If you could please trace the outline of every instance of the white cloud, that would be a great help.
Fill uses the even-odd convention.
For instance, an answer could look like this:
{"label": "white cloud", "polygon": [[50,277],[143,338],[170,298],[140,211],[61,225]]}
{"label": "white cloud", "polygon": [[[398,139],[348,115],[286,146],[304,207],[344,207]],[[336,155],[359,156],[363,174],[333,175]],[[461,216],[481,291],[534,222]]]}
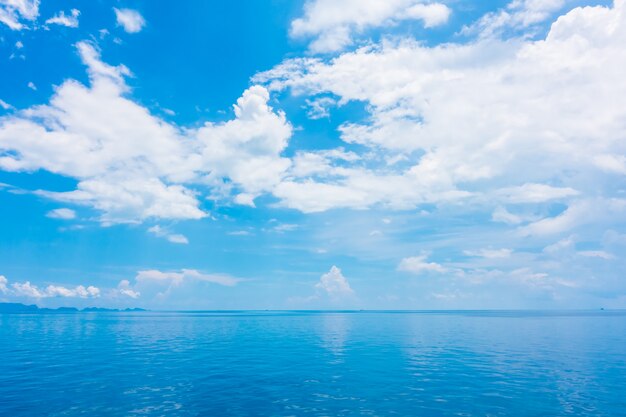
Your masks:
{"label": "white cloud", "polygon": [[588,250],[586,251],[579,251],[578,254],[585,257],[600,258],[606,260],[610,260],[615,259],[615,256],[605,251],[599,250]]}
{"label": "white cloud", "polygon": [[81,297],[79,298],[100,297],[100,292],[99,288],[92,286],[85,287],[81,285],[74,288],[68,288],[60,286],[49,285],[45,291],[46,297]]}
{"label": "white cloud", "polygon": [[513,251],[510,249],[503,248],[501,249],[489,249],[471,250],[467,250],[463,253],[469,256],[481,257],[489,259],[496,259],[509,258]]}
{"label": "white cloud", "polygon": [[184,269],[179,272],[164,272],[157,270],[143,270],[138,272],[135,278],[138,283],[160,283],[177,286],[186,281],[195,281],[208,282],[225,286],[234,286],[240,281],[239,279],[226,274],[207,274],[191,269]]}
{"label": "white cloud", "polygon": [[336,101],[329,97],[321,97],[310,100],[307,98],[306,103],[308,107],[307,115],[309,118],[314,120],[324,118],[329,118],[330,114],[329,108],[336,105]]}
{"label": "white cloud", "polygon": [[419,255],[421,256],[410,257],[402,259],[397,268],[400,271],[409,272],[415,274],[419,274],[431,272],[444,273],[449,270],[440,264],[433,262],[427,262],[428,255]]}
{"label": "white cloud", "polygon": [[0,99],[0,107],[5,110],[9,110],[13,108],[13,106],[12,106],[3,100]]}
{"label": "white cloud", "polygon": [[251,232],[244,230],[240,230],[236,231],[228,232],[228,235],[235,236],[247,236],[251,235]]}
{"label": "white cloud", "polygon": [[6,294],[9,290],[7,286],[8,282],[7,278],[5,276],[1,275],[0,276],[0,292],[3,292],[1,293]]}
{"label": "white cloud", "polygon": [[13,30],[21,30],[26,27],[23,20],[32,21],[36,20],[39,14],[39,8],[40,0],[0,0],[0,23],[3,23]]}
{"label": "white cloud", "polygon": [[569,205],[565,211],[553,217],[547,217],[524,226],[519,229],[519,233],[523,236],[541,236],[552,235],[562,233],[584,225],[610,223],[616,219],[622,219],[626,211],[626,199],[612,198],[608,199],[591,199],[575,201]]}
{"label": "white cloud", "polygon": [[71,298],[96,298],[100,296],[100,289],[94,286],[86,286],[81,285],[71,288],[54,285],[49,285],[45,288],[41,288],[36,285],[31,284],[29,280],[25,282],[16,282],[11,285],[11,289],[7,291],[10,295],[21,297],[33,298],[37,299],[58,297]]}
{"label": "white cloud", "polygon": [[[576,8],[554,21],[545,39],[533,40],[527,36],[478,38],[470,42],[431,46],[409,39],[389,39],[331,58],[296,58],[254,78],[268,88],[256,85],[245,91],[234,106],[234,119],[185,129],[155,116],[130,98],[132,92],[124,80],[130,73],[126,67],[105,64],[94,46],[83,42],[77,46],[91,78],[88,87],[70,79],[57,88],[49,104],[34,107],[0,118],[0,169],[21,172],[43,169],[78,180],[77,189],[61,193],[42,190],[37,194],[59,201],[85,205],[100,211],[102,223],[137,222],[150,219],[198,219],[208,215],[200,204],[204,197],[230,199],[253,207],[257,197],[268,193],[279,199],[278,205],[312,213],[337,208],[364,209],[375,207],[409,210],[431,203],[441,210],[483,209],[493,220],[519,226],[525,237],[558,234],[621,213],[615,194],[620,191],[612,175],[622,172],[626,85],[621,69],[626,61],[624,3],[618,0],[613,7]],[[340,138],[359,155],[339,148],[316,152],[295,150],[293,158],[284,156],[293,129],[282,112],[271,109],[269,91],[289,90],[323,114],[349,102],[361,102],[370,117],[340,125]],[[395,17],[357,23],[340,14],[329,27],[308,10],[301,21],[318,28],[306,36],[319,37],[326,28],[347,26],[350,37],[355,29],[391,24]],[[569,207],[562,215],[551,215],[555,201]],[[523,8],[541,14],[541,7],[525,2]],[[527,17],[525,22],[537,22],[540,17]],[[400,7],[398,1],[380,7]],[[596,207],[612,201],[606,210]]]}
{"label": "white cloud", "polygon": [[626,156],[622,155],[602,154],[594,157],[594,161],[595,165],[601,169],[606,172],[621,174],[626,175]]}
{"label": "white cloud", "polygon": [[0,293],[12,297],[22,298],[23,297],[35,299],[57,298],[73,298],[90,299],[104,297],[106,298],[122,296],[136,299],[141,295],[140,292],[132,288],[128,280],[121,280],[116,289],[111,289],[103,291],[99,288],[95,286],[87,286],[81,285],[70,287],[55,285],[49,285],[44,287],[33,284],[29,281],[21,282],[15,282],[10,285],[8,279],[0,274]]}
{"label": "white cloud", "polygon": [[525,267],[514,270],[509,273],[509,277],[525,285],[533,287],[542,287],[548,285],[548,281],[549,275],[543,272],[535,272],[530,268]]}
{"label": "white cloud", "polygon": [[543,250],[543,252],[551,254],[562,252],[562,251],[571,249],[575,247],[575,236],[570,236],[547,246]]}
{"label": "white cloud", "polygon": [[122,26],[127,33],[136,33],[140,32],[146,23],[142,15],[138,11],[130,9],[120,9],[114,8],[115,13],[118,25]]}
{"label": "white cloud", "polygon": [[27,84],[27,87],[34,91],[38,90],[37,89],[36,85],[35,85],[32,81]]}
{"label": "white cloud", "polygon": [[[465,200],[463,204],[539,204],[559,200],[571,206],[574,199],[582,201],[599,196],[609,197],[617,192],[615,182],[607,180],[605,171],[621,172],[624,154],[623,139],[626,132],[622,122],[626,117],[626,81],[621,70],[626,60],[626,7],[624,1],[616,1],[613,7],[576,8],[555,20],[545,39],[531,40],[522,36],[504,39],[498,37],[480,38],[468,43],[453,43],[431,46],[412,40],[387,40],[330,58],[297,58],[288,60],[253,79],[276,91],[289,91],[310,101],[318,97],[334,96],[339,106],[348,102],[361,102],[369,113],[367,121],[344,123],[340,128],[341,139],[347,143],[365,147],[373,156],[367,165],[329,162],[307,165],[318,170],[313,176],[300,177],[306,170],[292,171],[293,176],[280,183],[274,190],[282,205],[309,213],[342,207],[362,209],[377,205],[397,209],[411,209],[426,203],[442,205]],[[530,24],[550,15],[546,10],[556,10],[556,3],[516,2],[529,14],[521,20]],[[512,224],[520,224],[537,216],[528,212],[518,216],[516,207],[500,207],[493,213],[494,220]],[[382,164],[388,157],[404,160],[398,167]],[[571,227],[581,224],[572,219]],[[572,217],[569,212],[560,222]]]}
{"label": "white cloud", "polygon": [[590,208],[589,204],[585,202],[578,202],[569,206],[565,211],[558,215],[553,217],[549,217],[539,220],[521,228],[520,231],[522,235],[546,235],[557,234],[571,230],[574,226],[578,225],[582,222],[586,222],[592,220],[587,215]]}
{"label": "white cloud", "polygon": [[132,289],[128,280],[122,280],[118,285],[117,290],[115,291],[121,295],[129,297],[133,299],[136,299],[140,297],[141,293]]}
{"label": "white cloud", "polygon": [[298,229],[300,225],[294,224],[288,224],[284,223],[286,224],[279,224],[273,227],[272,230],[276,232],[281,233],[293,231]]}
{"label": "white cloud", "polygon": [[290,33],[292,37],[301,38],[314,38],[309,48],[315,52],[325,52],[338,51],[351,44],[353,35],[358,34],[368,29],[383,26],[392,26],[403,20],[421,20],[426,28],[437,26],[446,23],[451,11],[445,4],[425,2],[417,0],[345,0],[340,2],[329,0],[308,0],[304,7],[304,16],[293,21]]}
{"label": "white cloud", "polygon": [[28,281],[22,283],[13,283],[12,286],[13,290],[12,290],[15,295],[19,296],[23,296],[31,298],[43,298],[46,296],[45,292],[41,291],[37,286],[33,285]]}
{"label": "white cloud", "polygon": [[329,272],[322,275],[319,282],[315,286],[316,290],[320,291],[333,298],[339,298],[353,295],[354,291],[350,286],[348,280],[343,275],[340,269],[336,266],[332,266]]}
{"label": "white cloud", "polygon": [[76,217],[76,213],[74,210],[67,208],[60,208],[49,211],[46,215],[46,216],[50,218],[68,220],[75,219]]}
{"label": "white cloud", "polygon": [[290,165],[289,159],[279,156],[287,146],[292,130],[283,112],[274,113],[268,104],[269,94],[264,87],[254,86],[245,91],[234,106],[236,119],[220,124],[207,123],[196,131],[196,136],[202,147],[201,156],[201,163],[210,169],[206,179],[217,186],[222,183],[222,178],[228,178],[235,184],[242,188],[246,197],[243,202],[249,205],[252,196],[272,190],[282,179]]}
{"label": "white cloud", "polygon": [[555,187],[545,184],[537,184],[527,183],[521,186],[505,188],[497,191],[496,194],[510,203],[537,203],[544,202],[556,199],[562,199],[574,196],[581,194],[577,191],[568,187]]}
{"label": "white cloud", "polygon": [[46,20],[45,24],[55,24],[72,28],[77,28],[79,25],[78,16],[80,15],[80,11],[77,9],[71,9],[70,15],[66,15],[64,11],[61,11],[52,17]]}
{"label": "white cloud", "polygon": [[37,191],[39,195],[59,201],[89,206],[101,212],[102,224],[131,222],[136,223],[148,219],[199,219],[207,215],[200,207],[198,191],[188,188],[192,184],[225,199],[232,193],[246,193],[250,202],[261,193],[270,191],[280,181],[290,165],[289,159],[279,156],[286,146],[292,130],[284,115],[274,111],[267,103],[270,96],[264,87],[254,86],[245,91],[234,107],[235,118],[223,123],[208,123],[198,128],[183,129],[154,116],[146,109],[127,97],[130,92],[124,78],[131,73],[124,65],[112,66],[101,61],[98,50],[90,43],[82,42],[76,45],[88,70],[91,85],[87,87],[73,80],[68,80],[58,87],[48,105],[35,106],[0,119],[0,162],[0,169],[20,172],[41,169],[78,179],[77,190],[66,192]]}
{"label": "white cloud", "polygon": [[180,234],[172,234],[168,236],[167,237],[168,241],[179,244],[188,244],[189,242],[187,238],[184,235]]}
{"label": "white cloud", "polygon": [[499,206],[493,211],[491,219],[495,222],[499,222],[508,224],[513,225],[519,224],[523,222],[523,218],[522,217],[509,212],[505,207]]}
{"label": "white cloud", "polygon": [[505,8],[495,12],[488,13],[472,25],[464,27],[463,34],[477,34],[481,37],[490,37],[500,35],[506,30],[517,30],[524,29],[545,21],[564,6],[566,2],[565,0],[512,0]]}
{"label": "white cloud", "polygon": [[148,231],[158,237],[166,238],[170,243],[184,244],[188,244],[189,242],[185,236],[181,234],[175,234],[171,233],[166,229],[158,225],[156,225],[149,228]]}

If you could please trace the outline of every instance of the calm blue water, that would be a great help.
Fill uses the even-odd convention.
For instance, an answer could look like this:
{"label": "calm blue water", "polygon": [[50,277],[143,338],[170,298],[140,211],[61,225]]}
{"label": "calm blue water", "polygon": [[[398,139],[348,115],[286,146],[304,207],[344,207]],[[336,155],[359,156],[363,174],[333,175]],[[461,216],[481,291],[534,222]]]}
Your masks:
{"label": "calm blue water", "polygon": [[264,312],[206,313],[103,313],[0,315],[0,416],[10,416],[276,416],[626,416],[626,312],[571,313],[466,313],[341,313]]}

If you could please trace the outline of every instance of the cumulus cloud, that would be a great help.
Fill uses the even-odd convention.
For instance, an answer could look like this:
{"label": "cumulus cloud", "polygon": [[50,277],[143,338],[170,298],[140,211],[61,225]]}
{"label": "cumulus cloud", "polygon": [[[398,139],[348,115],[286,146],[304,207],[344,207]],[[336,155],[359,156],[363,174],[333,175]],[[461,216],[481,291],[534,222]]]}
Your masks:
{"label": "cumulus cloud", "polygon": [[[252,206],[260,195],[274,195],[278,205],[309,213],[341,208],[364,210],[374,207],[411,211],[425,204],[452,210],[481,210],[495,222],[516,227],[520,236],[549,236],[562,234],[590,223],[616,221],[623,205],[615,177],[624,171],[624,130],[626,86],[621,70],[626,57],[623,45],[626,35],[624,1],[618,1],[611,7],[576,8],[555,20],[544,39],[523,36],[479,36],[471,41],[430,46],[412,39],[389,39],[328,58],[312,57],[290,59],[253,79],[256,84],[244,92],[233,107],[233,119],[184,129],[154,115],[131,98],[132,92],[125,81],[131,72],[123,65],[114,66],[103,62],[92,43],[78,43],[79,52],[91,78],[88,86],[69,79],[57,88],[50,102],[0,117],[0,169],[22,173],[40,169],[77,179],[77,189],[67,192],[36,191],[38,195],[69,204],[83,205],[99,211],[102,224],[170,219],[200,219],[208,215],[201,203],[206,196]],[[287,92],[302,97],[311,117],[324,117],[348,102],[361,102],[369,117],[343,123],[338,130],[344,146],[322,151],[288,150],[293,130],[284,113],[270,107],[270,96]],[[319,28],[305,36],[316,38],[325,30],[311,1],[300,21]],[[507,10],[532,10],[538,16],[525,18],[529,27],[553,15],[527,1]],[[339,14],[335,26],[366,27],[385,25],[397,18],[390,17],[357,25]],[[418,4],[399,1],[380,6],[398,10]]]}
{"label": "cumulus cloud", "polygon": [[304,7],[304,16],[294,20],[291,25],[291,36],[297,38],[313,38],[309,48],[315,52],[329,52],[341,50],[352,43],[354,35],[371,28],[385,26],[392,26],[403,20],[421,20],[424,26],[428,28],[446,23],[451,12],[449,8],[441,3],[434,3],[417,0],[345,0],[340,2],[329,0],[308,0]]}
{"label": "cumulus cloud", "polygon": [[3,294],[18,297],[24,297],[38,299],[59,297],[68,298],[99,298],[101,294],[100,288],[93,286],[86,286],[80,285],[73,287],[67,287],[56,285],[49,285],[46,287],[40,287],[31,283],[30,281],[12,283],[9,288],[7,277],[0,276],[0,290]]}
{"label": "cumulus cloud", "polygon": [[129,297],[133,299],[136,299],[140,297],[141,293],[132,289],[129,281],[127,280],[122,280],[118,285],[118,286],[115,292],[123,296]]}
{"label": "cumulus cloud", "polygon": [[53,298],[70,298],[89,299],[102,298],[109,301],[112,298],[127,297],[133,299],[137,299],[142,295],[137,289],[133,288],[128,280],[122,280],[115,289],[102,289],[93,285],[86,286],[82,285],[72,286],[51,285],[43,286],[34,284],[29,281],[9,283],[9,280],[0,274],[0,294],[10,297],[18,298],[26,298],[38,300]]}
{"label": "cumulus cloud", "polygon": [[60,208],[49,211],[46,215],[46,216],[50,218],[68,220],[75,219],[76,217],[76,213],[74,210],[67,208]]}
{"label": "cumulus cloud", "polygon": [[448,271],[445,267],[438,263],[434,262],[427,262],[428,255],[419,255],[421,256],[409,257],[402,259],[397,268],[399,271],[408,272],[415,274],[419,274],[431,272],[444,273]]}
{"label": "cumulus cloud", "polygon": [[142,15],[138,11],[126,8],[122,9],[114,8],[115,13],[117,22],[118,25],[122,26],[127,33],[137,33],[142,30],[146,23]]}
{"label": "cumulus cloud", "polygon": [[112,66],[101,61],[99,51],[91,43],[81,42],[76,45],[90,76],[90,87],[69,79],[58,87],[49,104],[37,106],[0,118],[0,170],[21,172],[41,169],[78,179],[76,190],[66,192],[36,191],[39,195],[58,201],[91,207],[101,212],[102,224],[138,222],[148,219],[199,219],[208,215],[200,206],[198,188],[217,195],[245,194],[250,202],[262,192],[269,192],[279,182],[290,165],[290,160],[281,156],[292,130],[284,115],[268,106],[269,94],[264,87],[254,86],[245,91],[234,106],[235,118],[223,123],[208,123],[197,128],[182,129],[157,117],[128,97],[130,90],[124,79],[131,73],[124,65]]}
{"label": "cumulus cloud", "polygon": [[39,15],[39,8],[40,0],[0,0],[0,22],[6,25],[13,30],[21,30],[26,28],[24,21],[35,21]]}
{"label": "cumulus cloud", "polygon": [[161,237],[166,239],[172,243],[183,244],[188,244],[189,242],[187,238],[184,235],[180,234],[171,233],[166,229],[158,225],[156,225],[149,228],[148,231],[158,237]]}
{"label": "cumulus cloud", "polygon": [[329,272],[326,273],[321,276],[319,281],[315,286],[316,290],[334,299],[353,295],[354,292],[349,283],[338,267],[332,266]]}
{"label": "cumulus cloud", "polygon": [[66,15],[64,11],[61,11],[52,17],[46,20],[45,24],[55,24],[72,28],[78,28],[79,24],[78,18],[81,12],[77,9],[71,9],[70,14]]}
{"label": "cumulus cloud", "polygon": [[[288,91],[309,101],[330,96],[340,105],[350,102],[362,102],[369,113],[368,120],[347,122],[338,129],[345,144],[364,147],[373,155],[367,164],[328,163],[311,176],[287,178],[275,188],[274,195],[280,198],[282,205],[307,212],[313,212],[345,207],[359,209],[381,206],[397,209],[411,209],[423,204],[498,204],[492,208],[494,220],[510,224],[524,224],[542,212],[518,214],[515,206],[560,201],[572,207],[553,230],[562,230],[580,224],[576,206],[600,195],[609,197],[620,191],[606,176],[621,173],[623,168],[626,107],[626,82],[620,70],[626,61],[626,21],[625,2],[617,0],[612,7],[577,7],[555,20],[545,38],[536,40],[523,37],[480,37],[470,42],[429,46],[411,39],[387,40],[330,58],[293,58],[257,76],[253,80],[266,84],[271,91]],[[529,2],[512,2],[511,10],[525,10],[524,26],[549,18],[560,7],[559,2]],[[552,227],[543,222],[530,228],[536,230]],[[403,160],[398,166],[386,164],[390,160]]]}

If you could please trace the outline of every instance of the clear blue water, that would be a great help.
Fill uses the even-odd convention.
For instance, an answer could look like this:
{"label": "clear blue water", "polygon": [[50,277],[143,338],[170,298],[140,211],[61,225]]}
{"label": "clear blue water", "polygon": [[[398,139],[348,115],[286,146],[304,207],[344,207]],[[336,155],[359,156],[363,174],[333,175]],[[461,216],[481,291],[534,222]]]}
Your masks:
{"label": "clear blue water", "polygon": [[298,416],[626,416],[626,312],[491,312],[407,313],[394,312],[324,313],[282,312],[197,313],[96,313],[0,315],[0,416],[12,416]]}

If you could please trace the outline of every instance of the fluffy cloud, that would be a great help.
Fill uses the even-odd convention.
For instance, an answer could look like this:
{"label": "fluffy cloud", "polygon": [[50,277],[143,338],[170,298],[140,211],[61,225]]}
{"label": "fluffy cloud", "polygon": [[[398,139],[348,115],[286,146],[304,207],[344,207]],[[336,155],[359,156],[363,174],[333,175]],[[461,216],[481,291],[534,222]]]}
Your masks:
{"label": "fluffy cloud", "polygon": [[79,26],[78,16],[80,15],[80,11],[77,9],[71,9],[70,14],[66,15],[64,11],[61,11],[52,17],[46,20],[45,24],[55,24],[68,27],[75,28]]}
{"label": "fluffy cloud", "polygon": [[30,21],[36,20],[39,15],[39,8],[40,0],[0,0],[0,23],[3,23],[13,30],[21,30],[26,27],[23,20]]}
{"label": "fluffy cloud", "polygon": [[136,299],[140,297],[141,293],[137,290],[133,288],[128,280],[122,280],[115,289],[104,289],[94,286],[88,286],[80,285],[71,287],[56,285],[41,286],[34,284],[29,281],[21,282],[14,282],[9,285],[8,279],[0,274],[0,294],[11,297],[20,298],[28,298],[38,300],[52,298],[74,298],[87,299],[102,298],[106,300],[122,298],[126,297]]}
{"label": "fluffy cloud", "polygon": [[426,28],[440,25],[446,22],[450,14],[450,9],[442,3],[428,3],[418,0],[351,0],[338,2],[330,0],[309,0],[304,6],[304,16],[293,21],[291,27],[291,36],[298,38],[314,38],[309,48],[315,52],[325,52],[338,51],[351,44],[353,35],[374,27],[393,25],[402,20],[421,20]]}
{"label": "fluffy cloud", "polygon": [[354,291],[350,286],[348,280],[343,275],[340,269],[336,266],[332,266],[329,272],[326,273],[321,276],[319,281],[315,286],[316,290],[334,299],[353,295]]}
{"label": "fluffy cloud", "polygon": [[116,292],[121,295],[124,296],[129,297],[133,299],[136,299],[140,297],[141,293],[132,289],[129,281],[127,280],[122,280],[118,285]]}
{"label": "fluffy cloud", "polygon": [[37,106],[0,118],[0,170],[25,172],[41,169],[80,180],[76,189],[68,192],[36,191],[39,195],[59,201],[92,207],[102,213],[101,220],[104,224],[142,221],[148,218],[163,219],[199,219],[207,215],[200,207],[197,190],[191,189],[190,185],[218,195],[242,194],[249,205],[259,193],[272,191],[290,165],[290,160],[279,156],[286,146],[292,130],[284,115],[276,112],[268,105],[269,95],[264,87],[254,86],[245,91],[234,107],[235,119],[222,123],[208,123],[198,128],[182,129],[155,116],[128,97],[129,91],[124,78],[131,73],[124,65],[112,66],[101,61],[98,50],[91,43],[81,42],[77,47],[90,76],[90,87],[69,79],[58,87],[48,105]]}
{"label": "fluffy cloud", "polygon": [[117,24],[123,27],[127,33],[136,33],[140,32],[145,25],[145,21],[143,17],[138,11],[130,9],[121,9],[113,8],[116,16]]}
{"label": "fluffy cloud", "polygon": [[68,220],[75,219],[76,217],[76,213],[74,210],[67,208],[60,208],[49,211],[46,215],[46,216],[50,218]]}
{"label": "fluffy cloud", "polygon": [[444,273],[448,270],[443,266],[435,262],[427,262],[428,255],[419,255],[421,256],[410,257],[402,259],[397,268],[400,271],[409,272],[415,274],[420,274],[430,272]]}
{"label": "fluffy cloud", "polygon": [[185,236],[181,234],[175,234],[171,233],[166,229],[163,228],[158,225],[156,225],[149,228],[148,231],[158,237],[166,238],[169,242],[179,244],[188,244],[189,242]]}
{"label": "fluffy cloud", "polygon": [[30,281],[22,282],[16,282],[11,284],[11,288],[7,288],[8,280],[4,277],[0,275],[0,292],[17,297],[24,297],[37,299],[58,297],[71,298],[95,298],[99,297],[101,293],[100,289],[94,286],[86,286],[81,285],[71,288],[62,286],[52,285],[42,288],[36,285],[30,283]]}
{"label": "fluffy cloud", "polygon": [[[426,203],[491,205],[494,220],[512,224],[523,224],[546,216],[539,205],[559,201],[570,207],[563,217],[534,225],[528,231],[532,233],[550,229],[563,231],[587,221],[579,207],[593,205],[589,199],[599,196],[609,199],[620,191],[610,175],[620,175],[624,170],[626,129],[622,121],[626,118],[626,81],[620,71],[626,61],[626,7],[624,1],[617,0],[612,7],[576,8],[555,20],[544,39],[534,40],[524,36],[504,37],[480,37],[468,43],[450,43],[428,46],[410,39],[387,40],[330,58],[294,58],[256,76],[255,81],[265,83],[271,91],[289,91],[312,102],[319,97],[332,97],[338,106],[351,102],[362,102],[369,113],[368,121],[345,122],[339,129],[342,141],[371,151],[367,164],[330,163],[304,178],[294,175],[277,186],[274,193],[285,206],[308,212],[321,211],[337,207],[366,208],[378,205],[398,209],[410,209]],[[518,14],[506,26],[529,26],[546,18],[562,6],[562,2],[516,1],[507,9]],[[533,204],[538,208],[537,214],[516,208]]]}
{"label": "fluffy cloud", "polygon": [[[81,42],[77,47],[90,75],[89,86],[70,79],[57,88],[50,102],[0,117],[0,169],[21,172],[42,169],[79,180],[76,189],[68,192],[37,190],[39,195],[69,204],[84,205],[100,211],[103,224],[168,219],[199,219],[208,215],[201,203],[204,197],[221,198],[254,207],[257,196],[272,194],[280,205],[309,213],[339,208],[366,210],[375,206],[406,211],[428,204],[443,210],[478,210],[502,226],[516,227],[519,236],[546,239],[590,224],[615,222],[624,209],[617,180],[626,172],[625,153],[626,83],[620,69],[626,61],[626,26],[623,0],[610,7],[577,8],[556,19],[545,37],[511,36],[478,36],[469,43],[449,43],[432,46],[410,39],[387,40],[329,58],[295,58],[253,78],[254,84],[236,102],[232,120],[185,129],[167,122],[132,100],[125,78],[131,73],[125,66],[105,64],[92,44]],[[344,146],[326,150],[287,152],[293,130],[284,113],[270,108],[270,93],[301,95],[312,118],[323,117],[348,102],[362,102],[369,117],[343,123],[338,131]],[[336,27],[348,27],[348,33],[397,21],[397,11],[424,4],[400,0],[376,6],[391,10],[371,19],[368,10],[356,13],[354,19],[337,14],[335,23],[323,23],[322,2],[309,2],[303,17],[291,29],[316,39]],[[508,28],[529,27],[552,16],[559,2],[513,2],[506,11],[520,16],[503,24]],[[367,10],[368,2],[354,7]]]}
{"label": "fluffy cloud", "polygon": [[244,204],[263,192],[271,191],[281,180],[291,164],[290,160],[281,156],[293,131],[282,112],[274,113],[268,105],[269,93],[264,87],[253,86],[240,97],[234,107],[236,119],[218,125],[209,123],[197,130],[196,137],[202,148],[200,159],[201,164],[210,168],[206,180],[215,186],[222,184],[222,178],[228,178],[242,189],[244,196]]}

